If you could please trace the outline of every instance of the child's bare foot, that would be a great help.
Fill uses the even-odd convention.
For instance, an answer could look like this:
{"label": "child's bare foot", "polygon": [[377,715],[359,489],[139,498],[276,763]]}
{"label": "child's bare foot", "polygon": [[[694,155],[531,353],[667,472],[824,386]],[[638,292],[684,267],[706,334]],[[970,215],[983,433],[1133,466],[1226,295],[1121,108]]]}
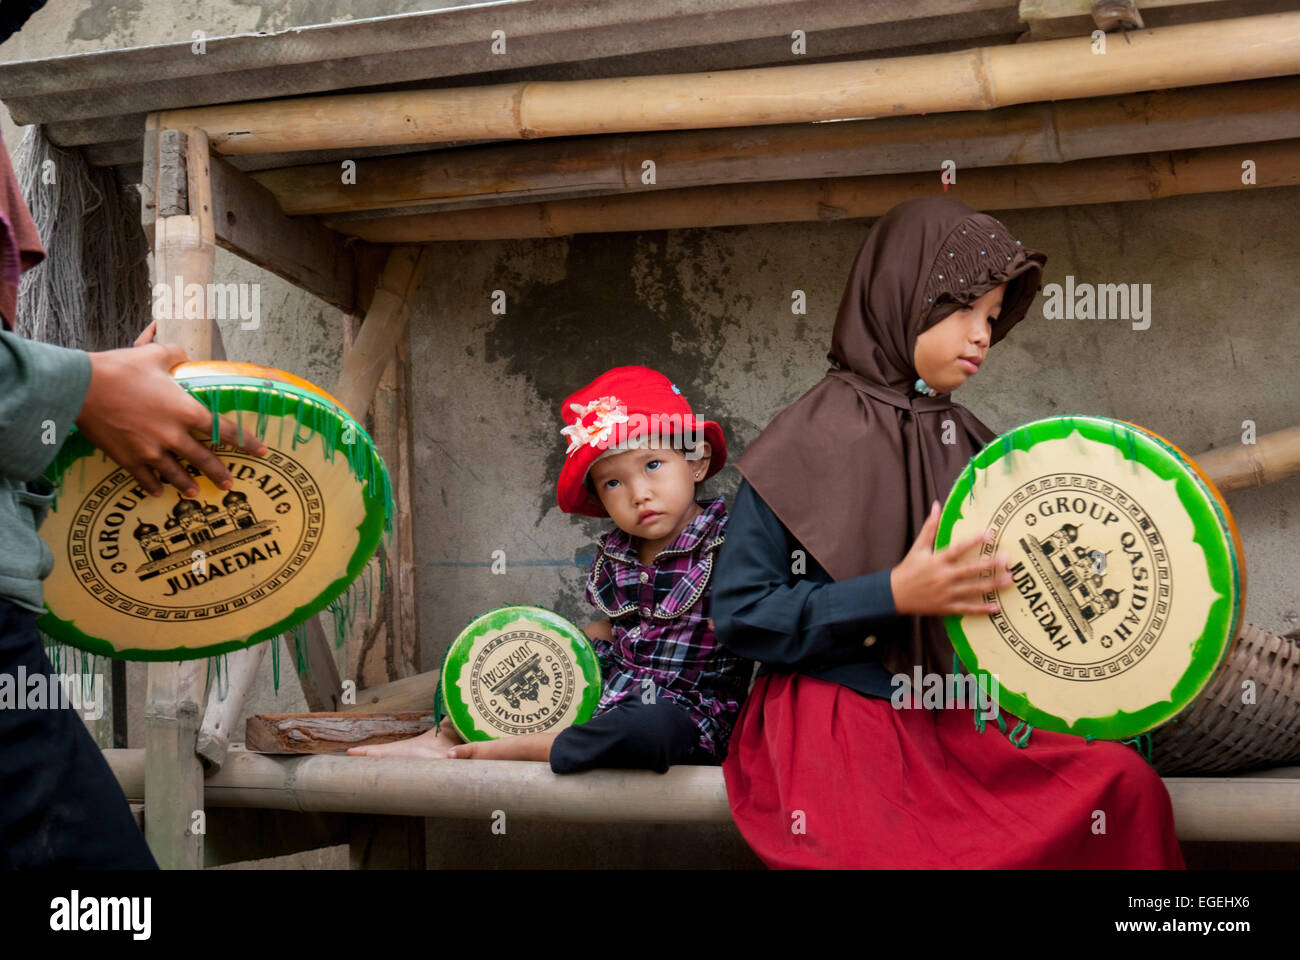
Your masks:
{"label": "child's bare foot", "polygon": [[450,749],[462,743],[449,719],[444,717],[440,726],[408,739],[381,744],[351,747],[346,754],[354,756],[387,757],[406,757],[428,759],[448,759]]}
{"label": "child's bare foot", "polygon": [[457,759],[487,759],[512,760],[548,761],[552,744],[558,735],[554,733],[539,733],[487,741],[477,741],[458,744],[447,755]]}

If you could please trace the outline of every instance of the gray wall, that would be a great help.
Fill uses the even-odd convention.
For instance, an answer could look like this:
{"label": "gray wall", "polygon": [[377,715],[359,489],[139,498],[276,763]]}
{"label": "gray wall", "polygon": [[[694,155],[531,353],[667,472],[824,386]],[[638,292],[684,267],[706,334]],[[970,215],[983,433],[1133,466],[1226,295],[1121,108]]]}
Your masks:
{"label": "gray wall", "polygon": [[[464,622],[489,608],[513,602],[538,602],[585,623],[592,613],[581,594],[594,539],[610,522],[565,516],[555,504],[555,482],[564,457],[559,405],[566,395],[612,365],[644,363],[669,375],[699,413],[722,424],[733,460],[777,412],[820,379],[843,285],[870,221],[842,221],[439,246],[412,322],[418,480],[414,495],[419,547],[423,663],[435,665]],[[1291,306],[1299,295],[1300,187],[1057,209],[1006,211],[1000,217],[1016,237],[1048,254],[1044,282],[1150,283],[1152,306],[1150,329],[1135,331],[1127,320],[1044,320],[1042,298],[956,397],[998,432],[1039,417],[1068,413],[1095,414],[1135,421],[1194,454],[1240,441],[1243,420],[1252,419],[1261,435],[1300,423],[1300,378],[1296,377],[1300,316]],[[1249,574],[1246,620],[1282,633],[1300,623],[1293,522],[1300,507],[1300,477],[1228,497],[1242,536]],[[730,464],[701,492],[732,494],[739,476]],[[808,316],[791,316],[791,290],[807,293]],[[489,299],[496,288],[508,295],[507,314],[494,317]],[[507,554],[507,574],[492,574],[489,560],[496,549]]]}

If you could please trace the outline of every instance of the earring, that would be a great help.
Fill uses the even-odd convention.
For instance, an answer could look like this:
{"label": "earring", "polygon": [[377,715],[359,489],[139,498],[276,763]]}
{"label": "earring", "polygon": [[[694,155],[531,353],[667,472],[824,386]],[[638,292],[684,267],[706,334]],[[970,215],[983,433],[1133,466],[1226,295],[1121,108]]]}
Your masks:
{"label": "earring", "polygon": [[936,395],[937,391],[926,383],[922,378],[918,378],[914,385],[914,389],[918,392],[925,395],[930,396]]}

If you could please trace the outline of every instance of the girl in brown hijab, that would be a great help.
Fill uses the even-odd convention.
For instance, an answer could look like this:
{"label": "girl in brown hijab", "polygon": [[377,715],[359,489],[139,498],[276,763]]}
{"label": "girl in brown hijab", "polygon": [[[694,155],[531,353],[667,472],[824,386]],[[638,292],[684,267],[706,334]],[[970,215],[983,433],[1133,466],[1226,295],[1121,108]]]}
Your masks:
{"label": "girl in brown hijab", "polygon": [[979,370],[989,352],[1025,315],[1039,288],[1045,255],[1022,246],[997,219],[945,199],[916,199],[897,205],[874,223],[857,257],[837,313],[825,377],[774,419],[738,461],[742,476],[714,577],[713,617],[718,638],[735,652],[763,663],[737,724],[724,770],[734,820],[754,851],[772,867],[1182,867],[1167,790],[1139,753],[1122,745],[1035,730],[1032,742],[984,734],[972,709],[909,707],[915,671],[944,675],[959,668],[940,616],[996,610],[979,599],[991,574],[1000,587],[1009,581],[1004,558],[974,560],[978,538],[933,552],[938,506],[971,456],[996,435],[949,395]]}

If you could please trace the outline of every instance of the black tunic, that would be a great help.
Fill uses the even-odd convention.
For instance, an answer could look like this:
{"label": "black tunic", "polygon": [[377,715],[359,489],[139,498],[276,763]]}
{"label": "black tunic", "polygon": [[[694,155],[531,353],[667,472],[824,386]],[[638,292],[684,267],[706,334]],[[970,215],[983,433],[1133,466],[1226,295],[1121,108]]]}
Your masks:
{"label": "black tunic", "polygon": [[831,578],[742,477],[731,509],[726,541],[721,545],[712,589],[711,612],[718,640],[735,653],[761,662],[759,672],[797,672],[844,685],[864,695],[889,698],[893,692],[891,675],[879,661],[882,650],[903,638],[909,621],[895,612],[889,568],[838,582]]}

